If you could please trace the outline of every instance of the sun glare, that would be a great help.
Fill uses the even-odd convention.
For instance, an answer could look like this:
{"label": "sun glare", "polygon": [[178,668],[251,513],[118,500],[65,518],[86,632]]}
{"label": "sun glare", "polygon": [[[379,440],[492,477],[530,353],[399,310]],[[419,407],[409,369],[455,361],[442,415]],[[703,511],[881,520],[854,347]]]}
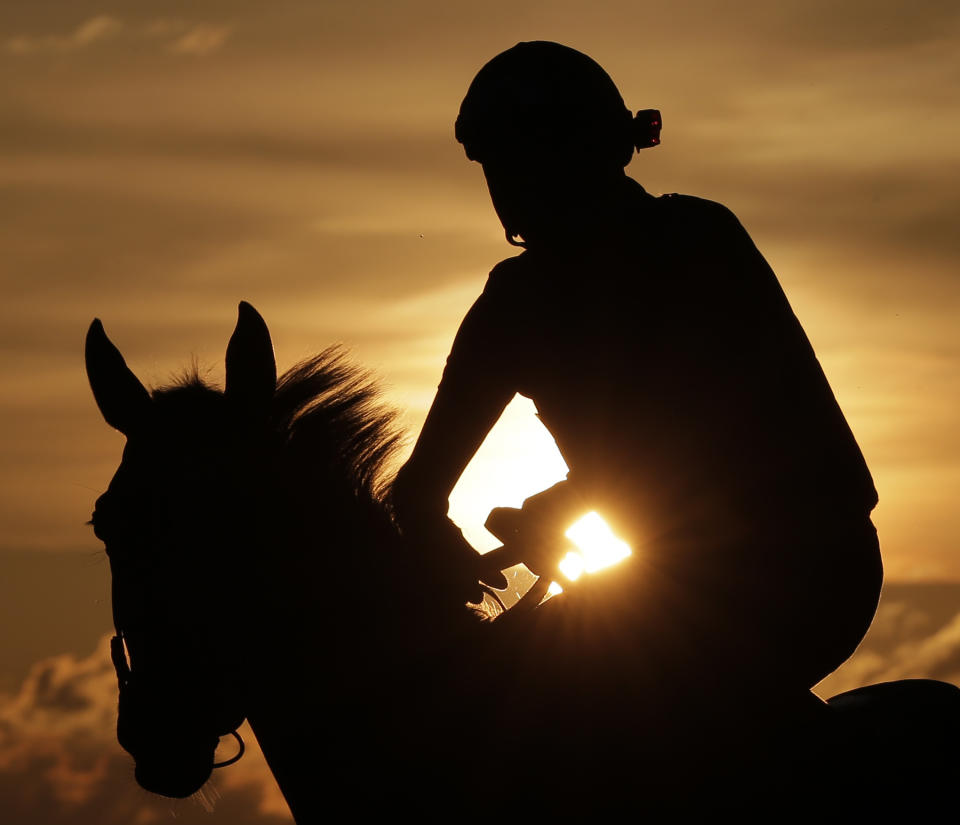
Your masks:
{"label": "sun glare", "polygon": [[503,506],[520,507],[524,499],[546,489],[566,477],[567,468],[552,437],[537,417],[533,401],[517,395],[507,407],[467,467],[450,496],[449,513],[472,545],[482,552],[495,548],[500,543],[482,527],[491,509]]}
{"label": "sun glare", "polygon": [[[553,439],[537,417],[535,405],[528,399],[516,395],[464,472],[450,497],[450,514],[471,543],[482,552],[500,545],[482,526],[490,509],[500,506],[519,507],[525,498],[543,490],[566,477],[567,469]],[[597,512],[590,512],[575,522],[564,534],[574,546],[559,564],[560,575],[568,581],[574,581],[585,572],[591,573],[617,563],[632,553],[630,547],[615,535]],[[530,587],[534,577],[515,573],[515,585],[507,599],[511,603]],[[554,580],[547,591],[550,596],[562,592],[562,586]]]}
{"label": "sun glare", "polygon": [[559,564],[558,566],[561,572],[569,580],[574,581],[579,578],[585,567],[584,557],[580,553],[574,552],[569,552]]}
{"label": "sun glare", "polygon": [[[578,547],[576,551],[571,550],[558,565],[560,572],[570,581],[576,581],[584,572],[591,573],[613,565],[632,554],[629,545],[616,537],[608,525],[597,513],[592,511],[581,518],[565,532],[565,536]],[[548,596],[555,596],[563,592],[562,586],[554,580],[550,585],[547,592]]]}
{"label": "sun glare", "polygon": [[[561,570],[569,579],[574,580],[583,572],[591,573],[612,565],[631,555],[631,549],[625,542],[617,538],[604,520],[595,512],[589,512],[568,529],[565,534],[578,548],[579,553],[570,552],[560,565]],[[573,558],[580,558],[574,563]]]}

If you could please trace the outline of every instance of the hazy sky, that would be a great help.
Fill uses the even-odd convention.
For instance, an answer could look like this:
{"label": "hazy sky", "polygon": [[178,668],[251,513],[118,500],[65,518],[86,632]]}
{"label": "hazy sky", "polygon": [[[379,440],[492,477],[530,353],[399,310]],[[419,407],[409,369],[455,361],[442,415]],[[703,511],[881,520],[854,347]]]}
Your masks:
{"label": "hazy sky", "polygon": [[[271,326],[281,368],[338,340],[381,374],[416,434],[457,326],[494,263],[511,254],[488,199],[480,167],[467,161],[453,138],[453,120],[471,77],[488,58],[523,39],[556,39],[588,53],[609,70],[630,108],[660,107],[664,117],[663,146],[640,154],[627,171],[654,193],[678,191],[722,201],[739,216],[778,275],[820,358],[875,476],[881,502],[876,513],[889,580],[960,580],[960,322],[960,107],[960,8],[954,0],[598,2],[254,2],[31,2],[0,5],[0,379],[0,551],[25,569],[24,552],[96,554],[100,546],[83,523],[118,462],[123,440],[104,425],[89,394],[82,359],[83,336],[92,317],[100,317],[140,378],[162,384],[196,357],[217,380],[239,299],[252,301]],[[58,590],[46,590],[36,601],[58,604]]]}
{"label": "hazy sky", "polygon": [[4,298],[2,313],[2,545],[11,548],[95,548],[82,522],[117,461],[120,441],[99,422],[82,371],[81,340],[91,317],[100,316],[141,377],[161,383],[194,355],[217,376],[239,298],[253,301],[271,324],[281,365],[341,340],[384,376],[415,429],[430,398],[454,330],[494,262],[510,254],[487,198],[479,166],[468,163],[452,137],[452,122],[468,82],[484,60],[520,39],[557,39],[592,54],[610,71],[632,109],[659,105],[666,121],[663,145],[638,157],[628,171],[654,192],[679,191],[723,201],[737,213],[777,272],[827,371],[876,477],[882,503],[876,513],[890,574],[901,578],[960,577],[955,501],[960,490],[960,368],[957,171],[960,166],[958,12],[954,2],[590,4],[493,2],[479,7],[434,3],[136,3],[113,8],[81,2],[7,4],[0,12],[0,164]]}

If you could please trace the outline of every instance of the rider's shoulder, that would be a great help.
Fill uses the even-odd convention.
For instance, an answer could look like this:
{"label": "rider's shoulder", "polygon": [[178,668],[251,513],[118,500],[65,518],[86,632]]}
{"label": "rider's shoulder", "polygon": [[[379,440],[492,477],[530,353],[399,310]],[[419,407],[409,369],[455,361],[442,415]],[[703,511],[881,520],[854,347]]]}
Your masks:
{"label": "rider's shoulder", "polygon": [[485,293],[496,295],[513,292],[522,288],[522,284],[526,281],[533,272],[534,268],[533,260],[527,251],[520,254],[503,260],[496,264],[490,271],[484,291]]}
{"label": "rider's shoulder", "polygon": [[739,226],[740,222],[736,216],[727,206],[711,200],[690,195],[675,193],[670,193],[659,196],[654,201],[662,212],[677,219],[694,222],[699,222],[708,226],[734,225]]}
{"label": "rider's shoulder", "polygon": [[525,250],[523,253],[503,260],[497,263],[492,269],[489,275],[490,280],[501,280],[510,278],[517,275],[521,275],[529,271],[530,267],[530,256]]}

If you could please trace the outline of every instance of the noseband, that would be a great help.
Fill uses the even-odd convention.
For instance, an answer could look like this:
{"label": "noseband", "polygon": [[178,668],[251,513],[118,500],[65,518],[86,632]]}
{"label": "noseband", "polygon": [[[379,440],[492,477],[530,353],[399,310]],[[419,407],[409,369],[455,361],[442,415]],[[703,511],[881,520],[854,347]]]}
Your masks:
{"label": "noseband", "polygon": [[[110,646],[111,658],[117,678],[119,694],[121,705],[125,697],[129,697],[133,680],[133,675],[127,656],[123,633],[121,629],[116,600],[115,597],[112,602],[114,624],[116,633],[111,639]],[[214,769],[226,767],[239,761],[245,752],[245,744],[239,732],[235,729],[219,735],[231,735],[236,739],[240,749],[233,757],[213,764]],[[115,587],[118,574],[115,565],[111,565]]]}

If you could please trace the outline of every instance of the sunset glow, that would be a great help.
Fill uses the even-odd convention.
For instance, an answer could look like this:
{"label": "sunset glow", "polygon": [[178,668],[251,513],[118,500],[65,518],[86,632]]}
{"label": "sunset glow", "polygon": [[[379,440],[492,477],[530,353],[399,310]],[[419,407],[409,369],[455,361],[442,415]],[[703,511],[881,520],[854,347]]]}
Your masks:
{"label": "sunset glow", "polygon": [[[490,510],[500,506],[520,507],[526,498],[544,490],[566,477],[567,468],[553,438],[537,417],[535,404],[518,394],[507,407],[464,472],[450,497],[449,514],[471,544],[482,552],[492,549],[501,543],[482,526]],[[559,563],[559,573],[568,581],[574,581],[584,572],[591,573],[614,564],[632,554],[629,545],[617,538],[598,513],[591,511],[571,525],[564,534],[574,546]],[[506,598],[509,605],[533,584],[534,578],[520,568],[511,592]],[[552,581],[547,596],[554,596],[562,592],[562,584]]]}
{"label": "sunset glow", "polygon": [[561,561],[558,566],[561,572],[567,578],[572,581],[577,580],[584,571],[585,567],[584,558],[579,552],[570,551]]}
{"label": "sunset glow", "polygon": [[[960,3],[774,2],[641,4],[610,0],[581,4],[497,0],[470,6],[419,0],[409,3],[126,3],[0,3],[4,295],[0,462],[0,594],[5,632],[0,672],[0,805],[2,825],[124,825],[175,820],[180,825],[283,825],[293,818],[248,726],[246,758],[215,776],[216,809],[150,796],[135,784],[129,757],[116,742],[117,680],[108,654],[112,629],[110,563],[86,520],[120,462],[125,439],[103,423],[83,369],[83,337],[93,317],[101,318],[132,370],[149,387],[163,386],[194,360],[205,378],[222,387],[224,355],[240,299],[254,304],[270,325],[280,371],[336,342],[379,378],[412,448],[429,409],[458,328],[496,263],[521,251],[507,244],[480,166],[467,160],[453,133],[459,106],[476,72],[491,57],[521,40],[558,40],[591,55],[611,74],[631,112],[653,106],[663,112],[663,145],[640,152],[625,171],[651,194],[682,193],[723,203],[737,216],[778,277],[868,463],[881,501],[872,516],[881,540],[885,582],[876,622],[856,654],[814,691],[825,697],[873,682],[934,677],[960,684],[960,323],[959,106]],[[492,507],[512,506],[568,477],[567,465],[529,398],[515,396],[450,495],[449,515],[481,553],[501,544],[483,526]],[[602,524],[603,506],[558,537],[549,595],[591,586],[589,574],[632,552]],[[653,545],[630,537],[635,558],[608,573],[617,586],[631,564],[657,569]],[[516,564],[501,595],[508,609],[529,590],[534,575]],[[257,605],[253,596],[223,601],[238,618]],[[677,340],[658,338],[655,352],[675,355]],[[637,306],[637,332],[656,308]],[[810,599],[811,623],[820,618],[821,600]],[[585,290],[603,274],[584,269]],[[602,351],[584,350],[602,371]],[[503,355],[488,370],[510,369]],[[638,413],[637,427],[658,424]]]}
{"label": "sunset glow", "polygon": [[[609,526],[598,513],[592,511],[575,522],[564,534],[578,549],[569,551],[559,564],[559,570],[569,581],[576,581],[584,572],[592,573],[613,565],[632,554],[630,546],[615,536]],[[562,592],[562,586],[553,581],[548,589],[548,595],[557,595]]]}
{"label": "sunset glow", "polygon": [[536,416],[536,407],[529,399],[517,395],[506,408],[467,467],[450,496],[449,514],[473,546],[483,552],[500,544],[482,525],[493,507],[520,507],[526,498],[544,490],[567,477],[567,467],[551,435]]}
{"label": "sunset glow", "polygon": [[[631,547],[615,536],[606,522],[596,512],[592,511],[580,519],[566,531],[565,535],[577,546],[579,553],[570,553],[561,564],[561,571],[573,581],[583,572],[591,573],[610,566],[631,555]],[[566,564],[571,572],[568,573],[564,566],[571,557],[579,557],[581,566]]]}

